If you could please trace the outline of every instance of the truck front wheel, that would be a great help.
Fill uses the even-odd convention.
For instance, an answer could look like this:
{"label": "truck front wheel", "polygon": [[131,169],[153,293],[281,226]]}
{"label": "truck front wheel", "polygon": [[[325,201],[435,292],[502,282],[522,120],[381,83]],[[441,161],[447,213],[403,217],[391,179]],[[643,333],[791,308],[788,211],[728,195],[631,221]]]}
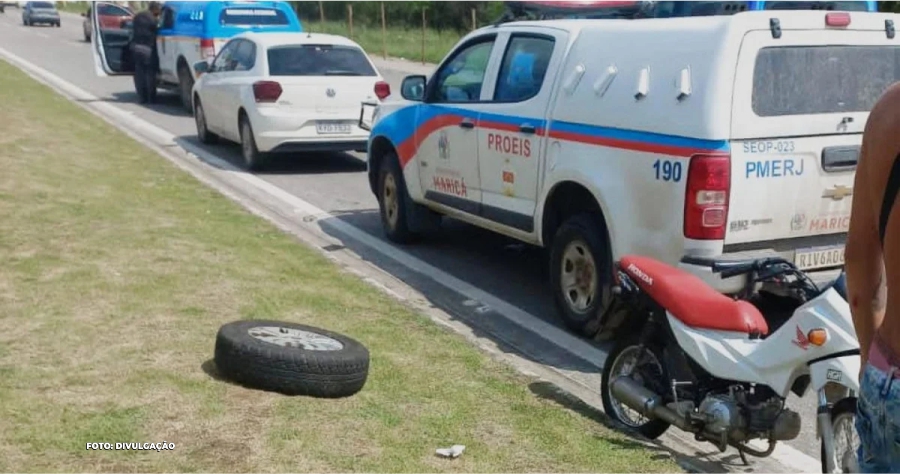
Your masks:
{"label": "truck front wheel", "polygon": [[569,218],[557,230],[550,251],[550,278],[557,310],[565,325],[573,332],[586,336],[592,336],[599,328],[599,321],[609,306],[611,294],[611,282],[609,276],[610,260],[605,229],[602,223],[602,217],[593,213],[582,213]]}
{"label": "truck front wheel", "polygon": [[407,206],[411,205],[406,189],[402,170],[400,166],[398,156],[394,153],[389,153],[382,157],[378,180],[378,199],[382,223],[384,231],[390,241],[400,244],[407,244],[415,240],[416,235],[412,230],[407,219],[408,215]]}

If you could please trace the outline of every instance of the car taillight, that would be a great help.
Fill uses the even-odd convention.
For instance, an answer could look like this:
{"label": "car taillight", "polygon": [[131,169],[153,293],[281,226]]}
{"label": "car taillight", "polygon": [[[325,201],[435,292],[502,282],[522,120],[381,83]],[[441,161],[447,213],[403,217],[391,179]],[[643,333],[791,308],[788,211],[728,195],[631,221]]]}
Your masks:
{"label": "car taillight", "polygon": [[691,158],[687,178],[684,214],[684,234],[686,238],[698,240],[719,240],[724,239],[728,214],[728,209],[730,189],[730,155],[713,154],[709,155],[695,155]]}
{"label": "car taillight", "polygon": [[825,20],[826,26],[833,27],[844,27],[849,26],[851,22],[851,18],[849,13],[845,12],[835,12],[833,13],[826,13]]}
{"label": "car taillight", "polygon": [[214,40],[210,39],[200,39],[201,57],[203,59],[211,59],[215,57],[215,45]]}
{"label": "car taillight", "polygon": [[278,82],[272,81],[258,81],[253,84],[253,90],[256,103],[273,103],[278,100],[283,91],[282,87]]}
{"label": "car taillight", "polygon": [[374,87],[374,91],[379,100],[383,100],[388,97],[391,93],[390,85],[386,82],[382,81],[378,81]]}

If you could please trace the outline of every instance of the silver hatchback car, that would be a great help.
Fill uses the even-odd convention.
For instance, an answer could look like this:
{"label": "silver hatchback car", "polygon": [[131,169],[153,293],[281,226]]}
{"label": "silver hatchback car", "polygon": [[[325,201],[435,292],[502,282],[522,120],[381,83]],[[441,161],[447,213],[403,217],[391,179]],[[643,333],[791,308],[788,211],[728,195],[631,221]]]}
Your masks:
{"label": "silver hatchback car", "polygon": [[54,2],[26,2],[22,12],[22,21],[25,26],[32,26],[36,24],[49,24],[57,27],[61,26],[60,16]]}

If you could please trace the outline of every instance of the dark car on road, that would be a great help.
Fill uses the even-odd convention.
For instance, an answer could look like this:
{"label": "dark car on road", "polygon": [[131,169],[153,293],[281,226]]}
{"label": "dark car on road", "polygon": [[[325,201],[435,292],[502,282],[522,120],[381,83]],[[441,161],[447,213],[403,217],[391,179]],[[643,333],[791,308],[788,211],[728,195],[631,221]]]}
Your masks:
{"label": "dark car on road", "polygon": [[36,24],[49,24],[57,27],[61,26],[60,16],[54,2],[27,2],[22,12],[22,21],[25,26],[32,26]]}

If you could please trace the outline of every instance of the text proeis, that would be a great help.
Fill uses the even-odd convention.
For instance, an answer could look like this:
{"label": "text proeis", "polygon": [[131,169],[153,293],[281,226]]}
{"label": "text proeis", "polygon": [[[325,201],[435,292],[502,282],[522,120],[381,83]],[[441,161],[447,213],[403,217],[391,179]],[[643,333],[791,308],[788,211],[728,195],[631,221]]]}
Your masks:
{"label": "text proeis", "polygon": [[515,155],[527,158],[531,157],[531,144],[529,139],[516,137],[494,133],[489,133],[487,138],[488,142],[488,150],[508,155]]}

